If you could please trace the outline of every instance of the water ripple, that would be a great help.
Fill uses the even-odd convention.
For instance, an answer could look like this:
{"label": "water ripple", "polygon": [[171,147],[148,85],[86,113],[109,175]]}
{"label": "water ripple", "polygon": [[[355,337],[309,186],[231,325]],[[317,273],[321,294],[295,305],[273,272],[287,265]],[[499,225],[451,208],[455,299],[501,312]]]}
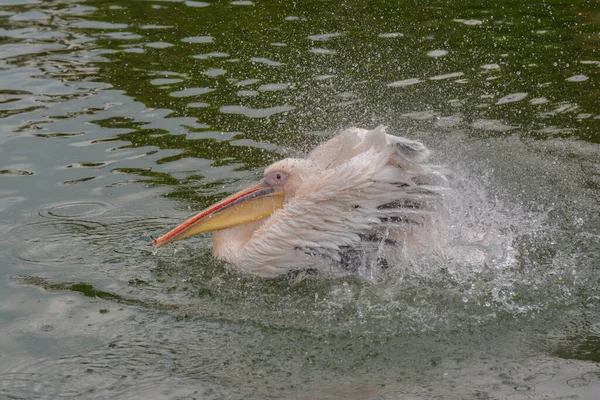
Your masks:
{"label": "water ripple", "polygon": [[265,84],[261,85],[258,87],[258,91],[270,92],[283,90],[291,88],[292,85],[287,83],[276,83],[272,84]]}
{"label": "water ripple", "polygon": [[499,99],[496,103],[498,105],[516,102],[520,101],[524,99],[528,96],[528,93],[513,93]]}
{"label": "water ripple", "polygon": [[229,54],[224,52],[212,52],[210,53],[194,55],[193,58],[203,60],[214,58],[222,58],[229,57]]}
{"label": "water ripple", "polygon": [[0,175],[19,176],[35,175],[34,174],[33,172],[19,169],[1,169],[0,171]]}
{"label": "water ripple", "polygon": [[389,87],[403,87],[417,84],[421,82],[421,80],[416,78],[410,78],[404,80],[392,82],[387,85]]}
{"label": "water ripple", "polygon": [[339,33],[330,33],[328,34],[323,34],[308,36],[308,39],[315,41],[326,41],[332,38],[335,38],[341,36],[341,34]]}
{"label": "water ripple", "polygon": [[462,19],[454,19],[455,22],[463,23],[464,24],[473,26],[480,25],[484,22],[483,21],[475,19],[468,19],[470,20]]}
{"label": "water ripple", "polygon": [[47,218],[73,218],[98,217],[112,210],[114,207],[113,205],[104,201],[99,201],[84,200],[80,201],[73,201],[48,205],[42,208],[38,211],[38,215]]}
{"label": "water ripple", "polygon": [[83,21],[79,21],[68,24],[72,27],[77,28],[90,29],[107,30],[111,29],[118,30],[125,29],[129,27],[127,24],[111,23],[110,22],[98,21],[85,20]]}
{"label": "water ripple", "polygon": [[588,76],[584,75],[575,75],[566,79],[567,81],[572,82],[581,82],[586,81],[590,78]]}
{"label": "water ripple", "polygon": [[392,38],[403,37],[404,35],[403,33],[393,32],[389,33],[382,33],[378,35],[381,38]]}
{"label": "water ripple", "polygon": [[150,43],[146,43],[145,46],[147,47],[159,49],[163,49],[175,46],[171,43],[165,42],[152,42]]}
{"label": "water ripple", "polygon": [[139,242],[140,232],[146,231],[159,220],[155,220],[123,215],[113,204],[104,201],[80,200],[45,205],[36,212],[40,220],[10,227],[7,233],[12,246],[11,254],[14,259],[27,265],[50,266],[59,266],[85,273],[84,264],[94,268],[107,263],[112,263],[123,254],[129,253],[133,247],[145,246],[144,241]]}
{"label": "water ripple", "polygon": [[243,106],[222,106],[220,109],[221,112],[225,114],[236,114],[243,115],[250,118],[263,118],[271,116],[277,114],[284,113],[292,110],[296,108],[292,106],[279,106],[267,108],[258,109],[254,109],[249,107]]}
{"label": "water ripple", "polygon": [[250,60],[251,62],[256,63],[265,64],[271,66],[276,66],[274,67],[285,65],[282,63],[277,61],[271,60],[267,58],[261,57],[252,57]]}
{"label": "water ripple", "polygon": [[333,50],[322,48],[312,48],[308,51],[315,54],[330,55],[332,55],[338,53],[334,50]]}
{"label": "water ripple", "polygon": [[181,82],[183,81],[183,79],[175,78],[157,78],[150,81],[151,84],[154,85],[160,86],[161,85],[169,85]]}
{"label": "water ripple", "polygon": [[209,88],[200,87],[196,88],[187,88],[183,90],[172,92],[171,91],[170,96],[175,97],[187,97],[203,95],[204,94],[209,93],[215,90],[216,89]]}
{"label": "water ripple", "polygon": [[207,7],[211,4],[210,3],[195,1],[185,1],[185,5],[190,7],[199,8]]}
{"label": "water ripple", "polygon": [[427,55],[434,58],[446,56],[448,53],[448,51],[446,50],[434,50],[427,52]]}
{"label": "water ripple", "polygon": [[212,43],[215,39],[211,36],[195,36],[191,37],[187,37],[180,40],[183,42],[188,43]]}
{"label": "water ripple", "polygon": [[438,80],[442,80],[447,79],[459,77],[463,76],[465,74],[462,72],[455,72],[451,73],[433,76],[428,78],[430,80],[434,80],[434,81]]}

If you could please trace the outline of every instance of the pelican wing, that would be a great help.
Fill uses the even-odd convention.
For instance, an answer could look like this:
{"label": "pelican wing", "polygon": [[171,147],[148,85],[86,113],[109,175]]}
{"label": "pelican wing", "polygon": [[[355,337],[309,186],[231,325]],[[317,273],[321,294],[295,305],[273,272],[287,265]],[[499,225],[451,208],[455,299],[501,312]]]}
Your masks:
{"label": "pelican wing", "polygon": [[315,256],[340,262],[344,248],[361,246],[366,241],[403,240],[408,230],[426,223],[443,189],[443,176],[425,163],[430,152],[421,143],[385,134],[385,127],[379,127],[371,131],[354,128],[345,131],[317,148],[308,156],[319,172],[306,178],[294,197],[288,200],[285,206],[270,216],[260,228],[256,230],[239,255],[238,262],[240,267],[258,275],[275,276],[286,272],[291,269],[315,267]]}
{"label": "pelican wing", "polygon": [[321,170],[328,169],[337,166],[366,151],[372,148],[380,152],[386,147],[393,147],[394,151],[390,161],[398,166],[406,165],[408,163],[422,163],[428,160],[430,152],[422,143],[401,137],[386,134],[386,126],[379,126],[371,131],[364,129],[353,127],[345,130],[312,151],[308,158],[311,161]]}

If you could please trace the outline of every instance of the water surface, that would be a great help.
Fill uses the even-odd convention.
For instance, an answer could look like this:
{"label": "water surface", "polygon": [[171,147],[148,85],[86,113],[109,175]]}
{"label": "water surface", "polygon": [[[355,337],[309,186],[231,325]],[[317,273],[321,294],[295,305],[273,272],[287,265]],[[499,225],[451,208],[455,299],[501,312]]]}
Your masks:
{"label": "water surface", "polygon": [[[505,399],[545,398],[595,399],[600,391],[600,204],[599,8],[595,1],[549,2],[345,1],[62,1],[8,0],[0,5],[0,304],[0,396],[11,398],[202,398]],[[413,258],[376,277],[368,270],[342,277],[265,280],[242,275],[211,257],[209,235],[182,242],[153,254],[151,240],[199,209],[261,177],[264,167],[285,156],[301,156],[342,128],[354,125],[369,128],[388,124],[390,132],[424,141],[434,152],[434,161],[451,171],[453,190],[448,198],[449,216],[442,251]]]}

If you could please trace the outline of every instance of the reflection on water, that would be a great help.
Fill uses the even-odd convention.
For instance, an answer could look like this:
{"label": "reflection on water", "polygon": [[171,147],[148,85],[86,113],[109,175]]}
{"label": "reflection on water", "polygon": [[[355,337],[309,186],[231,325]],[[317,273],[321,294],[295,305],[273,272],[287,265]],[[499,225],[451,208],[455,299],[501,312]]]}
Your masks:
{"label": "reflection on water", "polygon": [[[600,387],[598,363],[598,289],[600,153],[598,94],[598,14],[595,3],[504,2],[498,5],[430,0],[409,6],[395,2],[259,2],[10,0],[0,4],[0,271],[0,397],[23,398],[224,398],[530,398],[536,396],[594,398]],[[339,278],[263,280],[239,274],[211,258],[209,237],[196,238],[153,255],[152,238],[201,208],[257,179],[265,166],[285,156],[301,156],[342,127],[357,125],[369,128],[384,123],[395,133],[424,141],[452,174],[448,224],[440,250],[418,258],[408,254],[404,262],[376,277],[366,273]]]}

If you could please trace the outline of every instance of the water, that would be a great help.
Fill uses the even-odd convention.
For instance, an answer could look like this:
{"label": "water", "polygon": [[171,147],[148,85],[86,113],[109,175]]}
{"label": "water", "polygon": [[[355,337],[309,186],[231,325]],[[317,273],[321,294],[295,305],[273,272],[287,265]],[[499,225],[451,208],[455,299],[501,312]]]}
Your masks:
{"label": "water", "polygon": [[[0,8],[0,276],[0,398],[219,398],[490,399],[561,398],[596,399],[600,390],[600,334],[599,315],[600,208],[599,11],[597,2],[440,2],[330,2],[62,1],[8,0]],[[446,166],[453,176],[445,241],[429,254],[412,256],[380,277],[364,273],[337,278],[268,281],[239,274],[210,256],[210,237],[196,238],[153,253],[151,240],[196,211],[260,178],[263,167],[283,157],[302,155],[339,129],[352,125],[370,127],[387,124],[393,132],[424,141],[434,152],[434,162]]]}

